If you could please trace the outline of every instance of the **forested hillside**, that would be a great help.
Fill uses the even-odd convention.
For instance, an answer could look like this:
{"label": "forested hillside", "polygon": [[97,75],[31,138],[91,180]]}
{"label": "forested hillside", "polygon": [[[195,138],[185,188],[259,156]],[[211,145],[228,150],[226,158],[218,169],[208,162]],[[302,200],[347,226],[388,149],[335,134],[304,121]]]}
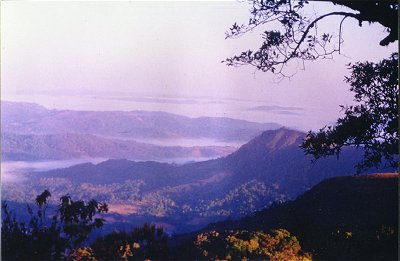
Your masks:
{"label": "forested hillside", "polygon": [[274,131],[266,131],[243,146],[237,151],[223,158],[181,165],[152,162],[137,162],[126,160],[109,160],[98,164],[86,163],[63,169],[59,169],[36,173],[32,172],[26,173],[20,182],[3,184],[3,198],[13,202],[28,202],[45,189],[49,189],[56,199],[67,193],[81,199],[88,200],[92,198],[110,203],[110,220],[118,221],[109,226],[122,224],[139,225],[145,220],[162,224],[168,232],[188,231],[200,228],[210,222],[231,218],[239,218],[269,206],[273,203],[293,199],[324,179],[336,176],[354,174],[354,165],[360,154],[355,150],[347,150],[339,160],[330,158],[311,163],[311,157],[305,156],[298,146],[305,133],[282,128]]}
{"label": "forested hillside", "polygon": [[[175,240],[179,242],[195,242],[199,234],[211,231],[222,233],[232,231],[269,231],[273,229],[284,228],[299,240],[302,249],[312,255],[313,259],[320,260],[397,260],[398,246],[397,240],[398,232],[398,174],[377,174],[364,176],[331,178],[323,181],[293,201],[278,204],[237,221],[228,221],[212,224],[202,231],[189,235],[178,236]],[[196,251],[195,243],[183,243],[183,247],[175,251],[182,251],[187,250],[186,254],[188,258],[193,258],[192,254]],[[221,246],[211,244],[207,247],[207,251],[217,251]]]}

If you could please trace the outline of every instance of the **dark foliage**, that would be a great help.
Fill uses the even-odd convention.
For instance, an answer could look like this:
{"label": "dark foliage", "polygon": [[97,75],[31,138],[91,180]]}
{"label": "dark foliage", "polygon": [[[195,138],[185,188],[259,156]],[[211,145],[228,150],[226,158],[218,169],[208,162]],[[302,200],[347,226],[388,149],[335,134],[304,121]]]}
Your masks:
{"label": "dark foliage", "polygon": [[58,209],[57,215],[52,219],[58,220],[59,217],[59,222],[63,232],[67,237],[73,248],[79,247],[82,243],[88,239],[88,235],[95,229],[100,228],[104,225],[104,218],[93,218],[98,213],[104,213],[108,212],[108,208],[107,204],[103,203],[99,203],[93,199],[86,203],[83,201],[73,201],[70,196],[67,195],[60,198],[61,203]]}
{"label": "dark foliage", "polygon": [[54,260],[69,259],[69,254],[74,253],[73,249],[78,248],[87,239],[89,234],[95,229],[103,226],[104,222],[103,218],[94,218],[95,215],[109,211],[106,204],[102,204],[92,199],[88,204],[83,201],[73,201],[69,196],[65,196],[60,199],[61,202],[55,214],[50,221],[47,219],[46,212],[48,201],[51,196],[50,191],[46,190],[36,198],[36,202],[38,210],[34,213],[33,209],[29,205],[27,206],[30,217],[29,223],[19,222],[16,217],[15,213],[9,210],[6,202],[3,202],[2,209],[3,213],[2,220],[1,236],[2,260]]}
{"label": "dark foliage", "polygon": [[[381,1],[351,1],[331,0],[332,3],[350,8],[350,11],[335,11],[315,16],[307,16],[303,14],[303,8],[310,3],[306,0],[267,0],[259,1],[251,0],[252,6],[251,15],[247,24],[239,25],[235,23],[226,34],[226,38],[235,38],[255,29],[257,27],[272,25],[275,29],[265,31],[262,35],[263,42],[260,48],[255,51],[250,50],[245,51],[240,54],[229,58],[224,61],[227,65],[235,66],[249,64],[264,72],[268,71],[285,77],[285,67],[291,60],[301,64],[308,60],[315,60],[321,58],[331,58],[334,53],[340,53],[342,41],[342,29],[345,19],[349,18],[358,20],[360,27],[363,22],[375,22],[379,23],[385,27],[389,34],[379,43],[385,46],[392,42],[398,40],[398,2],[393,0]],[[342,18],[338,24],[335,32],[328,32],[323,28],[317,28],[320,21],[333,16]]]}
{"label": "dark foliage", "polygon": [[97,259],[102,260],[168,260],[169,256],[168,245],[168,237],[161,228],[146,223],[141,227],[134,228],[132,232],[113,232],[103,237],[99,238],[91,245]]}
{"label": "dark foliage", "polygon": [[343,146],[352,146],[364,148],[364,158],[357,166],[358,173],[371,167],[378,167],[382,162],[386,162],[392,167],[397,168],[399,139],[398,128],[398,97],[399,93],[398,78],[398,54],[393,54],[390,58],[375,64],[370,62],[360,63],[360,62],[350,66],[352,73],[350,77],[346,77],[346,82],[351,85],[350,90],[354,92],[357,105],[344,107],[344,117],[337,120],[336,125],[322,128],[317,132],[309,132],[301,146],[307,154],[313,155],[315,159],[332,155],[340,156],[339,155]]}
{"label": "dark foliage", "polygon": [[398,174],[387,174],[385,175],[375,175],[352,177],[331,178],[320,183],[294,201],[274,205],[268,209],[258,212],[251,216],[237,221],[229,221],[217,223],[208,227],[207,230],[221,231],[235,229],[247,230],[252,231],[273,229],[282,227],[288,230],[301,242],[301,246],[304,251],[310,252],[315,260],[397,260],[398,244]]}

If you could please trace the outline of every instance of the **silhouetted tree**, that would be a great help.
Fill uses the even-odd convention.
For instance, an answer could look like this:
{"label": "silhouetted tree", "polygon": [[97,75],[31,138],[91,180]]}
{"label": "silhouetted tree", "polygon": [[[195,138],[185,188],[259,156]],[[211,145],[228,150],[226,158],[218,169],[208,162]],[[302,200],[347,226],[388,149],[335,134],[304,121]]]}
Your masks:
{"label": "silhouetted tree", "polygon": [[[2,260],[56,260],[69,259],[69,253],[79,254],[72,249],[79,248],[81,243],[85,241],[94,229],[102,227],[105,219],[93,217],[97,214],[107,212],[108,208],[106,204],[92,200],[88,203],[81,201],[73,201],[69,196],[65,196],[60,199],[61,202],[57,209],[56,213],[51,220],[47,220],[46,213],[46,209],[48,205],[48,200],[51,196],[50,192],[46,190],[36,198],[36,204],[38,209],[35,213],[29,205],[27,207],[30,217],[30,221],[26,224],[17,220],[15,213],[9,210],[7,203],[3,202],[2,208],[3,214],[2,218],[1,237]],[[85,254],[81,250],[80,254]]]}
{"label": "silhouetted tree", "polygon": [[[391,0],[383,1],[347,1],[335,0],[325,1],[350,8],[350,11],[335,11],[315,16],[305,16],[302,12],[303,8],[310,3],[306,0],[263,0],[259,1],[250,1],[252,5],[251,14],[248,24],[240,25],[234,24],[226,34],[226,38],[234,38],[246,33],[260,26],[272,25],[274,29],[265,31],[262,36],[263,40],[261,47],[255,51],[249,50],[233,57],[227,58],[224,62],[232,66],[249,64],[264,72],[270,71],[281,76],[287,76],[284,71],[290,61],[301,62],[323,58],[330,58],[334,53],[341,52],[343,22],[348,18],[358,20],[360,27],[363,22],[379,23],[385,27],[388,34],[379,44],[385,46],[398,40],[398,1]],[[350,91],[355,92],[355,100],[359,104],[354,106],[342,106],[345,116],[337,121],[336,126],[323,127],[318,133],[310,131],[301,146],[307,154],[313,155],[315,159],[331,155],[339,156],[341,149],[345,146],[363,147],[364,151],[364,159],[357,166],[357,173],[374,166],[379,166],[382,161],[386,161],[391,167],[397,167],[398,153],[398,108],[397,104],[398,96],[398,54],[394,54],[389,58],[376,64],[367,62],[350,65],[352,72],[351,76],[344,79],[351,85]],[[319,22],[331,16],[338,16],[342,18],[338,23],[336,33],[325,32],[323,28],[316,28]]]}
{"label": "silhouetted tree", "polygon": [[[393,0],[379,1],[349,1],[335,0],[325,1],[353,9],[346,11],[335,11],[322,14],[315,16],[311,15],[307,16],[303,14],[303,8],[310,3],[306,0],[251,0],[252,6],[248,23],[240,25],[236,23],[226,32],[226,38],[235,38],[240,36],[259,27],[270,25],[275,29],[265,31],[262,35],[263,41],[260,48],[255,51],[251,50],[245,51],[238,55],[228,58],[224,62],[228,65],[252,65],[264,72],[269,71],[282,76],[286,76],[284,70],[287,64],[291,61],[295,61],[302,64],[308,60],[315,60],[321,58],[330,58],[335,53],[341,52],[343,22],[348,18],[358,20],[360,27],[363,22],[379,23],[385,27],[389,34],[379,43],[384,46],[398,40],[398,1]],[[322,28],[318,28],[318,23],[332,16],[341,17],[335,32],[327,32]]]}
{"label": "silhouetted tree", "polygon": [[398,78],[398,54],[393,54],[389,59],[385,59],[378,63],[360,62],[350,66],[352,73],[350,77],[346,77],[346,82],[351,85],[350,90],[354,92],[357,105],[343,107],[345,116],[337,120],[336,125],[322,128],[317,132],[310,131],[301,146],[307,154],[313,155],[315,159],[332,155],[339,156],[342,147],[349,146],[361,147],[364,151],[364,158],[357,166],[358,173],[370,167],[377,167],[383,162],[388,163],[392,167],[397,167],[398,163],[398,148],[399,144],[398,123],[398,97],[399,93]]}
{"label": "silhouetted tree", "polygon": [[52,218],[60,221],[58,222],[62,229],[62,231],[67,237],[69,244],[74,248],[79,247],[82,243],[88,239],[88,235],[95,229],[100,228],[104,225],[104,218],[93,218],[98,213],[104,213],[108,211],[108,206],[104,203],[99,203],[93,199],[86,203],[81,200],[77,201],[73,201],[70,196],[67,195],[60,198],[61,203],[59,206],[56,216]]}

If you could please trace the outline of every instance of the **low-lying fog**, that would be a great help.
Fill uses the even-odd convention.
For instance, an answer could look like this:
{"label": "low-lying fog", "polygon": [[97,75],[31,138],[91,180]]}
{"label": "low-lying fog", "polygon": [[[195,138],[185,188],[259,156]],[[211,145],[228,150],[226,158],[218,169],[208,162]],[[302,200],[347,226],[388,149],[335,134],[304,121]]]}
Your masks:
{"label": "low-lying fog", "polygon": [[103,161],[108,160],[103,158],[93,158],[89,159],[77,159],[63,160],[41,161],[5,161],[1,162],[1,176],[2,182],[15,182],[23,180],[30,172],[45,171],[53,169],[70,167],[71,166],[87,162],[91,162],[95,164],[99,163]]}
{"label": "low-lying fog", "polygon": [[124,140],[130,140],[142,143],[150,144],[160,146],[169,147],[173,147],[177,146],[182,147],[196,147],[219,146],[227,146],[239,148],[239,147],[248,142],[248,140],[238,141],[228,141],[216,139],[206,138],[169,138],[161,139],[163,138],[151,139],[142,138],[138,139],[134,138],[116,137],[103,137],[106,138]]}
{"label": "low-lying fog", "polygon": [[[30,173],[35,172],[47,171],[54,169],[65,168],[84,163],[89,163],[97,164],[102,162],[108,160],[107,158],[87,158],[83,159],[56,160],[42,161],[5,161],[1,162],[1,182],[5,183],[10,182],[19,182],[23,181],[28,177]],[[204,161],[209,160],[214,158],[198,157],[187,157],[183,158],[178,158],[158,160],[160,162],[180,165],[192,162]],[[129,159],[135,161],[142,161],[144,160]]]}

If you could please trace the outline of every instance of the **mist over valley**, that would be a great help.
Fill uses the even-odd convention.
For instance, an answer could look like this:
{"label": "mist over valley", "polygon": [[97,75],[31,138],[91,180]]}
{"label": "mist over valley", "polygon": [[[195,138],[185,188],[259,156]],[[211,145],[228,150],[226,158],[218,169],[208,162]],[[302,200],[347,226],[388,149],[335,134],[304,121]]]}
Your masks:
{"label": "mist over valley", "polygon": [[159,223],[170,233],[186,232],[201,228],[209,223],[230,218],[239,218],[264,208],[275,202],[283,202],[294,198],[324,179],[330,177],[354,174],[354,163],[359,159],[361,154],[352,150],[344,152],[345,156],[338,163],[336,159],[325,159],[313,164],[310,157],[305,157],[298,146],[305,134],[298,131],[281,128],[277,130],[266,131],[254,138],[234,152],[217,159],[178,165],[153,161],[133,161],[122,159],[116,159],[90,163],[81,163],[70,167],[53,169],[44,171],[39,169],[28,171],[20,182],[4,182],[3,187],[3,197],[11,202],[22,203],[26,202],[46,188],[51,188],[54,200],[67,193],[86,200],[93,198],[97,200],[107,202],[110,206],[110,213],[106,215],[110,222],[106,226],[107,230],[115,228],[138,225],[145,221]]}
{"label": "mist over valley", "polygon": [[[67,193],[83,200],[95,199],[109,203],[110,211],[106,216],[110,222],[106,225],[107,230],[129,226],[139,225],[145,221],[159,223],[170,233],[186,232],[201,228],[209,223],[230,218],[239,218],[269,206],[275,202],[282,202],[293,199],[324,179],[330,177],[355,174],[354,164],[361,156],[361,150],[347,149],[339,161],[329,158],[312,163],[311,157],[305,156],[299,146],[305,136],[304,132],[283,128],[278,123],[259,123],[227,118],[209,117],[192,118],[164,112],[126,111],[80,111],[48,109],[37,104],[8,102],[2,101],[2,174],[3,178],[2,193],[3,198],[18,205],[27,202],[46,189],[50,189],[54,200]],[[297,107],[265,106],[254,110],[302,111]]]}

